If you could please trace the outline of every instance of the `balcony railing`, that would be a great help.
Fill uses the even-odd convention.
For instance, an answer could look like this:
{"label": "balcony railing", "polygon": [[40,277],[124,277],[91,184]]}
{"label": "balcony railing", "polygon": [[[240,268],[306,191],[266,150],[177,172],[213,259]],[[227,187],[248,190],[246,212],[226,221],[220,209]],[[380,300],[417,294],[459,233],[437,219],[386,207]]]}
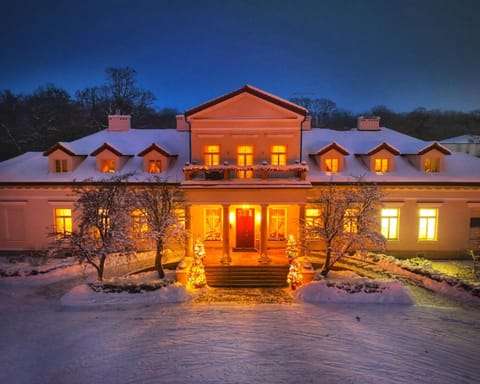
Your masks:
{"label": "balcony railing", "polygon": [[200,165],[187,163],[182,169],[186,180],[220,180],[243,179],[259,179],[263,180],[274,179],[296,179],[305,180],[308,171],[308,167],[305,162],[289,165],[284,166],[263,164],[247,166],[232,165],[228,164],[213,166]]}

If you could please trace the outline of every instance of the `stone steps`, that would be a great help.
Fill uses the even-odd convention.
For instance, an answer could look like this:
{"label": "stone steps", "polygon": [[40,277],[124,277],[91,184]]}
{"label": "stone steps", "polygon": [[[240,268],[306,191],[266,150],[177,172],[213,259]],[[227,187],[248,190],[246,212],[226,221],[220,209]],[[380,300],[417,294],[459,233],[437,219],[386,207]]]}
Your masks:
{"label": "stone steps", "polygon": [[287,287],[287,282],[288,266],[205,266],[207,284],[212,287],[254,288],[271,287]]}

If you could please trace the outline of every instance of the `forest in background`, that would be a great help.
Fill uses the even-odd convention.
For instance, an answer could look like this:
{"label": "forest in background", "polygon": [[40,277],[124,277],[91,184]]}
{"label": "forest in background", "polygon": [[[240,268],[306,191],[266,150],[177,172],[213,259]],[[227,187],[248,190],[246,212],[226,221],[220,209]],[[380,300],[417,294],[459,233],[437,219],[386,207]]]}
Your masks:
{"label": "forest in background", "polygon": [[[39,87],[31,94],[15,94],[8,90],[0,90],[0,161],[31,151],[44,151],[58,141],[70,141],[106,128],[109,115],[120,113],[132,115],[132,127],[140,129],[145,128],[176,128],[176,115],[182,112],[174,108],[154,109],[153,104],[156,99],[153,93],[138,86],[134,69],[129,67],[119,68],[112,67],[105,70],[105,80],[103,84],[76,91],[74,96],[52,84],[47,84]],[[446,111],[419,107],[409,112],[395,112],[384,105],[377,105],[360,115],[380,116],[382,126],[390,128],[424,140],[439,140],[465,134],[480,135],[480,109],[469,112],[455,111]],[[335,102],[326,98],[293,97],[289,100],[307,108],[312,118],[312,127],[343,130],[355,127],[358,115],[348,110],[337,107]]]}

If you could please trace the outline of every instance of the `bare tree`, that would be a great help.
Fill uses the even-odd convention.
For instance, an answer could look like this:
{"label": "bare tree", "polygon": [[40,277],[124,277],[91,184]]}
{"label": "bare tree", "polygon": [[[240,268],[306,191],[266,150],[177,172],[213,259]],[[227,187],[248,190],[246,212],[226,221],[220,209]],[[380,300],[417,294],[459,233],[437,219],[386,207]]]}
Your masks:
{"label": "bare tree", "polygon": [[136,198],[138,208],[143,214],[146,219],[148,230],[147,235],[155,241],[155,267],[160,278],[164,278],[163,259],[166,245],[170,241],[183,241],[187,235],[184,227],[180,222],[178,215],[178,209],[182,207],[181,193],[177,187],[169,185],[166,181],[154,176],[143,188],[137,191]]}
{"label": "bare tree", "polygon": [[132,196],[127,185],[128,175],[123,175],[103,180],[97,183],[93,183],[89,180],[84,181],[81,185],[74,187],[74,194],[79,196],[74,209],[79,212],[77,225],[70,234],[54,233],[56,240],[53,245],[54,251],[62,251],[66,248],[77,258],[79,262],[89,264],[96,269],[99,282],[103,280],[105,264],[110,255],[130,255],[134,250],[134,243],[130,236],[132,203]]}
{"label": "bare tree", "polygon": [[342,186],[331,184],[322,189],[312,205],[318,208],[319,216],[313,220],[309,218],[303,224],[303,228],[306,239],[318,239],[324,244],[326,257],[325,262],[321,271],[321,275],[326,276],[336,262],[342,258],[347,252],[358,250],[376,250],[383,249],[385,245],[385,239],[378,231],[380,227],[379,222],[379,209],[382,196],[381,192],[376,185],[366,185],[359,181],[347,186]]}

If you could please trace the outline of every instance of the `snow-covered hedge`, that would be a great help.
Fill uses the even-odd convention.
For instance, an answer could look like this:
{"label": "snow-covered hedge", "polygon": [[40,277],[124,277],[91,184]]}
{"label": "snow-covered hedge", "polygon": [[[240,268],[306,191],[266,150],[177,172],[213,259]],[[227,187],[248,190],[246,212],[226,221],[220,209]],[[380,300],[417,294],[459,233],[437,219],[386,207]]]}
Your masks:
{"label": "snow-covered hedge", "polygon": [[[480,297],[480,285],[477,283],[470,282],[463,279],[440,272],[432,269],[432,263],[430,260],[421,258],[416,258],[401,260],[394,257],[381,254],[368,254],[366,260],[373,262],[382,268],[393,273],[405,276],[421,282],[428,288],[438,290],[439,287],[441,291],[446,292],[437,285],[429,283],[425,278],[437,283],[445,284],[446,286],[451,287],[465,291],[476,297]],[[414,278],[416,274],[419,278]],[[407,273],[402,273],[403,271]]]}

